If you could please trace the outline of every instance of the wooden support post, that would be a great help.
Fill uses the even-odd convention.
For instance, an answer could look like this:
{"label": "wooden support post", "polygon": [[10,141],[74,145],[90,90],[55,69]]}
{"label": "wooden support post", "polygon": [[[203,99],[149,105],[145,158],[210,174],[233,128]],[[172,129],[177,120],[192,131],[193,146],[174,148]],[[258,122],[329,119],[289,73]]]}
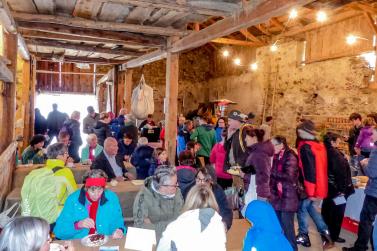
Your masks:
{"label": "wooden support post", "polygon": [[30,126],[31,119],[30,118],[32,113],[35,113],[32,109],[30,100],[31,92],[31,81],[32,83],[30,76],[31,71],[30,66],[30,61],[25,61],[23,65],[23,74],[22,99],[22,103],[24,107],[24,111],[23,140],[23,148],[24,148],[29,145],[28,144],[32,135],[33,135],[33,130]]}
{"label": "wooden support post", "polygon": [[127,113],[130,113],[131,111],[131,104],[132,88],[133,84],[132,79],[133,69],[127,69],[126,71],[124,81],[125,79],[124,90],[124,107],[127,111]]}
{"label": "wooden support post", "polygon": [[[166,92],[165,105],[166,109],[165,120],[165,147],[168,153],[168,157],[172,164],[175,160],[176,150],[177,120],[177,113],[178,89],[179,67],[179,54],[175,53],[167,52],[166,73]],[[168,41],[168,47],[172,44],[176,38],[170,38]]]}
{"label": "wooden support post", "polygon": [[36,73],[36,63],[37,61],[35,57],[32,57],[31,66],[31,70],[30,68],[31,73],[31,77],[30,82],[31,80],[30,91],[30,109],[31,113],[30,118],[30,125],[31,135],[34,135],[35,119],[35,110],[34,112],[35,107],[35,103],[36,87],[37,80]]}
{"label": "wooden support post", "polygon": [[17,57],[18,41],[17,34],[7,33],[9,34],[4,33],[4,55],[11,63],[7,66],[13,75],[13,82],[2,83],[3,87],[2,94],[3,101],[1,105],[1,116],[2,126],[0,130],[0,137],[1,141],[0,146],[0,153],[3,152],[14,139],[15,127],[16,100],[16,77]]}

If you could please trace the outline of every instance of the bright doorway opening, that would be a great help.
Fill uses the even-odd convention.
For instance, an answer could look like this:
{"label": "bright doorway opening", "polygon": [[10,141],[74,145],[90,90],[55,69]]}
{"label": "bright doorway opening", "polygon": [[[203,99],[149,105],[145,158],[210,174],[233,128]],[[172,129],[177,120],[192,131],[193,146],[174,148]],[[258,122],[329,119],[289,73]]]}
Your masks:
{"label": "bright doorway opening", "polygon": [[[48,93],[42,93],[37,96],[36,101],[35,107],[40,109],[41,114],[47,119],[48,114],[52,111],[52,104],[57,103],[59,112],[66,113],[70,117],[73,111],[80,111],[80,124],[81,136],[84,144],[80,147],[79,153],[81,153],[81,148],[85,146],[86,142],[86,134],[83,133],[83,120],[87,114],[87,106],[93,106],[98,113],[98,104],[95,95],[73,94]],[[55,137],[51,143],[55,143],[56,139]]]}

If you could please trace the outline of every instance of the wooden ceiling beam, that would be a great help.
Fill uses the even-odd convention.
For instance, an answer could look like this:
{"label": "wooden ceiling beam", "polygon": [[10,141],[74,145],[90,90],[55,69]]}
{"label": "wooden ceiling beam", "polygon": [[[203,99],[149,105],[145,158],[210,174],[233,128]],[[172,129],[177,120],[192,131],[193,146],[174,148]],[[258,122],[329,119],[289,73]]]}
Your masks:
{"label": "wooden ceiling beam", "polygon": [[191,34],[174,43],[171,49],[172,52],[179,52],[198,47],[217,38],[226,36],[242,29],[268,21],[270,18],[284,14],[291,8],[306,4],[311,2],[314,0],[276,0],[274,1],[264,1],[258,5],[243,9],[242,11],[235,13],[233,17],[226,18],[206,28]]}
{"label": "wooden ceiling beam", "polygon": [[87,29],[72,27],[64,25],[56,24],[41,23],[27,22],[20,21],[17,23],[20,31],[24,32],[28,30],[31,31],[37,31],[47,33],[64,35],[75,36],[84,38],[95,39],[99,38],[109,40],[109,42],[117,44],[118,43],[127,43],[131,45],[136,45],[152,47],[161,47],[165,46],[167,40],[162,37],[150,36],[127,32],[118,32],[101,30],[93,29]]}
{"label": "wooden ceiling beam", "polygon": [[281,36],[286,37],[293,36],[309,31],[313,30],[332,24],[351,18],[356,16],[361,15],[361,13],[356,11],[348,11],[329,17],[328,21],[323,23],[315,22],[309,24],[301,28],[291,30],[283,33],[278,36]]}
{"label": "wooden ceiling beam", "polygon": [[271,34],[271,32],[266,28],[264,24],[259,24],[255,26],[257,29],[266,35],[270,36]]}
{"label": "wooden ceiling beam", "polygon": [[263,43],[260,39],[255,36],[246,29],[242,29],[241,28],[240,33],[248,39],[254,42]]}
{"label": "wooden ceiling beam", "polygon": [[80,18],[75,17],[71,18],[61,16],[51,15],[30,14],[26,13],[13,12],[12,14],[16,21],[33,22],[43,23],[58,24],[80,28],[93,29],[105,30],[110,31],[124,31],[154,35],[167,36],[183,36],[189,33],[188,31],[184,31],[172,28],[165,28],[152,26],[121,23],[112,22],[98,21]]}
{"label": "wooden ceiling beam", "polygon": [[[282,0],[268,1],[266,0],[259,4],[251,7],[250,5],[237,12],[232,16],[219,21],[197,32],[194,32],[173,43],[172,47],[167,49],[171,52],[176,53],[199,47],[209,42],[214,39],[225,36],[251,26],[266,22],[272,17],[279,16],[285,13],[291,8],[306,4],[311,2],[314,0]],[[163,50],[147,54],[139,58],[130,61],[122,67],[128,68],[132,68],[140,66],[160,60],[166,57],[167,53],[167,50]]]}
{"label": "wooden ceiling beam", "polygon": [[69,49],[73,50],[90,52],[97,53],[102,53],[114,55],[140,56],[144,54],[141,52],[120,48],[112,49],[110,48],[96,47],[92,45],[88,45],[78,44],[68,43],[57,41],[41,39],[26,39],[26,42],[29,44],[40,46],[58,48]]}
{"label": "wooden ceiling beam", "polygon": [[[63,61],[65,62],[78,63],[91,63],[107,65],[112,64],[122,64],[126,62],[126,60],[119,60],[100,58],[78,57],[70,56],[63,56]],[[41,61],[45,61],[54,62],[56,62],[52,60],[52,54],[48,53],[31,53],[35,55],[35,56],[37,60]]]}
{"label": "wooden ceiling beam", "polygon": [[[121,45],[126,47],[132,45],[130,46],[135,45],[134,43],[126,41],[114,40],[105,38],[97,37],[96,38],[92,37],[77,36],[73,35],[61,34],[45,32],[33,30],[26,30],[21,28],[19,30],[21,33],[23,37],[31,39],[43,39],[54,40],[70,42],[70,41],[77,42],[90,42],[94,43],[111,44]],[[141,45],[139,44],[135,44],[139,46]]]}
{"label": "wooden ceiling beam", "polygon": [[17,33],[17,30],[16,23],[13,17],[6,1],[4,0],[0,0],[0,22],[7,31],[11,33]]}
{"label": "wooden ceiling beam", "polygon": [[358,2],[356,4],[355,2],[353,6],[355,6],[360,9],[373,15],[377,15],[377,8],[375,8],[367,4]]}
{"label": "wooden ceiling beam", "polygon": [[[233,10],[225,11],[218,10],[214,9],[199,7],[192,6],[188,3],[189,4],[180,4],[158,0],[112,0],[112,2],[123,3],[138,6],[145,8],[158,8],[171,10],[179,12],[196,14],[208,16],[230,16]],[[215,4],[217,3],[212,3]]]}
{"label": "wooden ceiling beam", "polygon": [[376,36],[377,34],[377,27],[374,20],[369,12],[364,12],[364,16],[365,16],[369,25],[373,31]]}
{"label": "wooden ceiling beam", "polygon": [[224,38],[218,38],[213,40],[210,42],[216,43],[232,45],[244,46],[255,47],[265,45],[262,43],[239,40]]}
{"label": "wooden ceiling beam", "polygon": [[166,58],[167,54],[168,53],[164,50],[158,50],[144,55],[138,58],[128,61],[124,66],[126,68],[136,68],[141,66],[145,64],[151,63]]}
{"label": "wooden ceiling beam", "polygon": [[284,30],[285,26],[284,27],[283,23],[282,23],[276,18],[274,17],[270,19],[270,23],[275,26],[281,30]]}

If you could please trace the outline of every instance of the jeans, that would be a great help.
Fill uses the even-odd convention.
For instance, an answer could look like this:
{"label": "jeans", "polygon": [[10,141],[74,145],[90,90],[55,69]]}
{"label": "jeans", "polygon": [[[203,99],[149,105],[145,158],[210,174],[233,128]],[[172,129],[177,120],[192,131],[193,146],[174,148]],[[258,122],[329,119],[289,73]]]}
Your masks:
{"label": "jeans", "polygon": [[358,237],[355,243],[354,248],[355,250],[360,251],[364,251],[368,249],[368,243],[372,233],[373,229],[373,225],[372,225],[375,220],[375,216],[377,215],[377,198],[367,195],[366,196],[364,200],[363,207],[360,215],[360,219],[358,231]]}
{"label": "jeans", "polygon": [[285,236],[291,245],[294,251],[296,251],[298,250],[296,242],[294,224],[294,217],[295,213],[294,212],[290,212],[276,211],[276,214],[278,218],[282,228]]}
{"label": "jeans", "polygon": [[308,234],[308,218],[307,220],[308,214],[309,214],[316,226],[319,233],[323,233],[329,230],[321,215],[316,209],[314,206],[314,202],[309,199],[305,199],[300,201],[297,215],[299,228],[299,234]]}

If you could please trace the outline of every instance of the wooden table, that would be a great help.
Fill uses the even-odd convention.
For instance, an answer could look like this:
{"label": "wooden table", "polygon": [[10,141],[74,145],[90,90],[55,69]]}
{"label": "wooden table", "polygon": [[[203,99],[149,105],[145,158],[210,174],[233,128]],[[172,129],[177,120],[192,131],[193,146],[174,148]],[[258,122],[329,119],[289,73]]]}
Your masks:
{"label": "wooden table", "polygon": [[[136,196],[138,192],[142,187],[142,185],[135,185],[130,181],[123,181],[125,182],[120,182],[114,187],[108,182],[107,188],[113,191],[117,194],[120,201],[121,207],[122,207],[123,217],[125,217],[127,221],[130,221],[133,216],[133,204]],[[21,201],[21,186],[12,190],[8,195],[5,202],[4,209],[10,208],[13,204]],[[82,187],[82,184],[79,184],[79,187]],[[21,214],[19,210],[18,215]]]}
{"label": "wooden table", "polygon": [[[14,171],[13,174],[12,186],[12,190],[16,188],[21,188],[23,184],[25,177],[33,170],[45,166],[42,164],[34,164],[32,165],[18,165]],[[82,183],[82,178],[85,173],[89,170],[90,170],[90,165],[84,165],[80,163],[76,163],[75,165],[74,163],[74,167],[70,168],[74,176],[75,180],[77,184]]]}
{"label": "wooden table", "polygon": [[[250,228],[250,224],[244,219],[234,219],[232,227],[227,234],[227,240],[226,251],[238,251],[242,250],[243,242],[244,237],[248,229]],[[75,250],[86,251],[98,251],[100,247],[85,247],[81,245],[80,240],[72,240],[73,245]],[[124,248],[126,237],[122,239],[114,240],[109,238],[109,242],[104,245],[106,246],[119,246],[119,250],[130,250]],[[55,241],[59,243],[65,243],[62,241]],[[183,231],[182,234],[186,234]]]}

